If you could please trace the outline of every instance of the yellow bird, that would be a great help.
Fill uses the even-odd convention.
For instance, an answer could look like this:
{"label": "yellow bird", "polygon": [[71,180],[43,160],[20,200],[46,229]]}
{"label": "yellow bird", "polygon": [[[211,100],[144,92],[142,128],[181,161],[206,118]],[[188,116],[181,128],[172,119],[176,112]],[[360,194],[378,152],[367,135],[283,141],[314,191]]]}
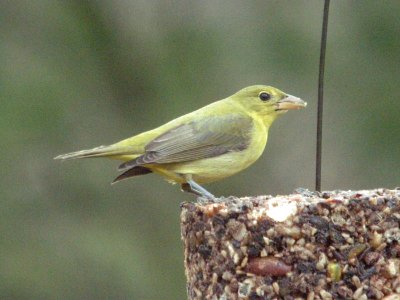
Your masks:
{"label": "yellow bird", "polygon": [[214,196],[200,185],[219,180],[239,172],[246,168],[256,161],[262,154],[266,145],[269,128],[276,118],[290,110],[306,107],[306,102],[298,98],[285,93],[274,87],[261,85],[256,85],[247,87],[224,99],[215,102],[195,111],[177,118],[157,128],[142,133],[111,145],[60,155],[54,158],[63,160],[68,159],[96,157],[105,157],[124,161],[117,169],[123,172],[113,182],[140,175],[155,173],[165,177],[170,183],[180,183],[182,191],[190,192],[214,200]]}

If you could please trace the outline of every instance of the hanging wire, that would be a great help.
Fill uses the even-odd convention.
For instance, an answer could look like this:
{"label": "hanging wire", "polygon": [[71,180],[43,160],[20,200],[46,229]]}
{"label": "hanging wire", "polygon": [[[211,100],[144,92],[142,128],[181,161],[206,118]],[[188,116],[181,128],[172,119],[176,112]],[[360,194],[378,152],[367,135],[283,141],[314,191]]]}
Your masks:
{"label": "hanging wire", "polygon": [[318,101],[317,124],[317,133],[316,156],[316,170],[315,187],[316,191],[321,191],[321,170],[322,148],[322,128],[323,106],[323,96],[324,80],[325,58],[327,38],[328,21],[329,9],[330,0],[325,0],[324,6],[323,17],[323,21],[321,39],[320,57],[319,66],[318,94]]}

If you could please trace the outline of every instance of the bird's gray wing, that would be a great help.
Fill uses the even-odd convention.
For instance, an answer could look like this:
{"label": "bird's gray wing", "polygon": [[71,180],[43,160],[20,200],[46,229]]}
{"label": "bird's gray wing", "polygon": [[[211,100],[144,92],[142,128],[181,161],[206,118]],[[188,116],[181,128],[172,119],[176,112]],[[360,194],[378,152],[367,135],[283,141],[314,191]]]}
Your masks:
{"label": "bird's gray wing", "polygon": [[150,142],[145,147],[145,153],[133,160],[124,163],[119,166],[119,170],[123,171],[136,166],[151,164],[175,163],[207,158],[218,156],[230,152],[237,151],[241,151],[247,148],[250,143],[253,125],[253,121],[250,116],[235,114],[227,114],[229,115],[207,117],[185,124],[176,127],[162,134]]}

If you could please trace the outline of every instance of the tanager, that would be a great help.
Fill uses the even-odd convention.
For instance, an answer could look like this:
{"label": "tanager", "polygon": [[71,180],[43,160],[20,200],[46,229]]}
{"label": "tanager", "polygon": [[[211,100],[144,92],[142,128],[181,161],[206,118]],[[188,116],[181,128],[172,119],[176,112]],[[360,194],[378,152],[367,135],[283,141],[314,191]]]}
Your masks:
{"label": "tanager", "polygon": [[307,102],[271,86],[254,85],[242,89],[227,98],[214,102],[204,107],[175,119],[161,126],[107,146],[101,146],[91,149],[60,155],[54,158],[63,160],[81,158],[105,157],[124,161],[117,169],[122,172],[113,182],[140,175],[155,173],[164,177],[168,182],[180,184],[183,191],[190,192],[211,199],[215,199],[213,195],[200,185],[219,180],[239,172],[253,164],[262,154],[267,143],[268,131],[274,121],[289,110],[304,108]]}

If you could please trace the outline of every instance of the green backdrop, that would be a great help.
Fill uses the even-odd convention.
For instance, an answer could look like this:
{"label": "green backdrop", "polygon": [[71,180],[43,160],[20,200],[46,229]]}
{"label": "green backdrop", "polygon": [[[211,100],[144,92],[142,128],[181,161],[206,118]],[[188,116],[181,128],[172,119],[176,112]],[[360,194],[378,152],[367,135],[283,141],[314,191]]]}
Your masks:
{"label": "green backdrop", "polygon": [[[316,126],[316,99],[320,37],[323,1],[87,1],[0,1],[0,164],[0,299],[182,299],[186,297],[179,223],[180,203],[194,199],[153,174],[111,186],[110,182],[117,174],[115,161],[86,160],[63,163],[51,159],[58,154],[114,142],[159,125],[173,118],[225,97],[248,85],[269,84],[306,100],[310,104],[305,110],[290,112],[273,125],[265,153],[255,165],[238,175],[206,187],[217,195],[235,195],[286,194],[298,187],[313,188]],[[331,1],[326,71],[323,150],[323,189],[365,189],[381,187],[393,188],[400,185],[400,1]]]}

